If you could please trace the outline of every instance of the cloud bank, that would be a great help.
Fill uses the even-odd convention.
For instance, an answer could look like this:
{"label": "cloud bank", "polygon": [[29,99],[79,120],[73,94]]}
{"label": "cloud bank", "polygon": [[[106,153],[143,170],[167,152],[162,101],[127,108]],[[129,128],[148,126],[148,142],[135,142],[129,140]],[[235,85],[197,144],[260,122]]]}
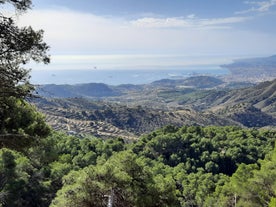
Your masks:
{"label": "cloud bank", "polygon": [[[64,64],[79,64],[83,61],[90,65],[101,65],[105,67],[130,67],[131,64],[137,66],[141,65],[162,66],[173,63],[172,59],[166,58],[164,56],[178,55],[189,56],[209,56],[216,55],[223,56],[251,54],[265,52],[268,54],[273,51],[276,45],[276,41],[274,35],[251,31],[239,30],[236,25],[252,20],[250,17],[241,17],[237,16],[229,17],[208,19],[200,18],[193,14],[184,17],[152,18],[147,17],[129,20],[124,18],[105,16],[98,16],[93,14],[77,12],[62,8],[51,10],[34,10],[20,17],[19,25],[31,25],[35,28],[45,30],[45,40],[51,47],[51,52],[53,56],[58,55],[62,55],[62,60],[58,58],[53,58],[53,62],[57,68]],[[86,56],[95,55],[97,56],[86,60],[81,59],[81,56]],[[192,64],[192,62],[182,58],[187,61],[180,61],[176,63],[180,64]],[[195,59],[194,64],[200,64],[200,59]],[[140,53],[144,57],[137,58]],[[158,58],[160,54],[163,58]],[[216,59],[215,63],[219,63]]]}

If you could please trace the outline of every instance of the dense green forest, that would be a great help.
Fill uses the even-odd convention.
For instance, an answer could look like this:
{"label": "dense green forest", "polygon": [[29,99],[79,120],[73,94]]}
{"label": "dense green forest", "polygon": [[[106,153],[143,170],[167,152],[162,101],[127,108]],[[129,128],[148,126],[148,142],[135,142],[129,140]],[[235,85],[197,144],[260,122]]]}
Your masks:
{"label": "dense green forest", "polygon": [[[0,206],[7,207],[56,207],[97,207],[106,206],[111,197],[115,207],[208,206],[276,206],[276,150],[275,145],[276,131],[263,129],[247,129],[229,126],[225,127],[210,126],[206,127],[195,126],[183,127],[168,126],[141,137],[129,144],[123,138],[103,139],[92,137],[86,137],[80,138],[53,131],[45,122],[44,116],[25,100],[32,95],[33,86],[29,82],[28,70],[24,69],[24,65],[31,60],[45,63],[49,63],[48,47],[42,40],[43,31],[34,31],[31,27],[20,28],[14,23],[13,19],[7,18],[0,13],[0,40],[1,44],[0,55]],[[0,4],[11,3],[18,11],[22,12],[31,7],[31,0],[1,0]]]}
{"label": "dense green forest", "polygon": [[113,194],[114,200],[114,206],[269,206],[274,206],[276,197],[276,153],[275,142],[276,132],[267,130],[244,129],[236,127],[200,127],[194,126],[177,128],[172,126],[168,126],[144,136],[134,143],[126,144],[122,138],[105,140],[93,137],[79,138],[51,131],[49,135],[31,146],[15,149],[1,148],[0,153],[1,157],[0,161],[1,189],[0,199],[2,206],[107,206],[107,199],[105,195]]}

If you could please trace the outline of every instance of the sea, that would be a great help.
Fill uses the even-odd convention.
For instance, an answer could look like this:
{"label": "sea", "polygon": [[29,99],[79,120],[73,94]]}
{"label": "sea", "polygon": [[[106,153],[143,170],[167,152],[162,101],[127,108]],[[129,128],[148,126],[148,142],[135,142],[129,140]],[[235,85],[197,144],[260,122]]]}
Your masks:
{"label": "sea", "polygon": [[196,67],[192,67],[188,69],[153,69],[147,70],[143,69],[139,70],[140,69],[108,70],[102,70],[94,68],[89,70],[51,70],[35,70],[31,71],[31,83],[36,85],[53,84],[59,85],[62,84],[70,84],[70,85],[86,83],[102,83],[110,85],[133,84],[147,84],[158,80],[165,79],[181,79],[199,75],[218,76],[223,76],[229,74],[229,70],[216,66],[200,66]]}

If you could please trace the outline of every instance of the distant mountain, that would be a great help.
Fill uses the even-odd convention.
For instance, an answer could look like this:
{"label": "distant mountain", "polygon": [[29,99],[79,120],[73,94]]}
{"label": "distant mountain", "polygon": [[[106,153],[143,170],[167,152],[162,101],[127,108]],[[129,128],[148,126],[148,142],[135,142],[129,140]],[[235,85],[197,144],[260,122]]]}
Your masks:
{"label": "distant mountain", "polygon": [[185,125],[236,125],[248,127],[261,127],[276,126],[276,80],[264,82],[253,86],[247,83],[233,83],[233,88],[240,85],[240,89],[224,88],[230,83],[225,83],[217,78],[213,78],[202,76],[198,77],[192,77],[182,80],[161,80],[145,85],[130,85],[110,86],[103,84],[83,84],[71,86],[69,85],[46,85],[39,89],[43,92],[52,92],[44,98],[35,101],[37,106],[42,112],[46,114],[48,123],[56,129],[61,129],[65,131],[74,131],[80,134],[92,134],[98,136],[118,136],[126,138],[134,138],[141,134],[146,133],[167,125],[174,125],[178,126]]}
{"label": "distant mountain", "polygon": [[184,87],[201,88],[201,89],[206,88],[211,88],[216,87],[224,83],[221,79],[209,76],[196,76],[194,77],[190,77],[186,79],[175,79],[177,80],[171,79],[165,79],[153,82],[151,85],[156,86],[177,87],[181,87],[180,86]]}
{"label": "distant mountain", "polygon": [[276,78],[276,55],[273,55],[273,56],[261,58],[256,58],[244,59],[234,60],[233,64],[221,65],[222,68],[225,68],[229,70],[232,74],[236,80],[239,79],[261,82],[265,80],[271,80],[275,78]]}
{"label": "distant mountain", "polygon": [[95,99],[99,99],[111,97],[116,97],[121,96],[125,94],[136,93],[142,93],[149,90],[161,88],[167,88],[171,89],[180,88],[191,88],[200,89],[213,88],[225,83],[219,79],[214,77],[204,76],[199,76],[197,77],[192,77],[185,79],[176,79],[178,80],[170,79],[165,79],[153,82],[154,83],[142,85],[124,84],[116,86],[111,86],[101,83],[94,83],[71,85],[58,85],[52,84],[42,85],[38,87],[36,91],[39,96],[50,98],[68,98],[81,97]]}
{"label": "distant mountain", "polygon": [[[137,96],[136,100],[132,100],[137,102],[146,97],[149,101],[145,104],[149,106],[169,107],[173,110],[173,108],[181,108],[192,109],[198,111],[210,111],[216,114],[240,123],[241,124],[247,127],[253,127],[276,126],[276,78],[275,80],[262,83],[244,88],[233,89],[229,88],[218,87],[211,89],[180,88],[164,87],[158,90],[156,89],[149,95],[144,94],[141,98]],[[245,84],[246,86],[251,84]]]}
{"label": "distant mountain", "polygon": [[51,84],[39,86],[36,91],[39,95],[44,97],[61,98],[83,97],[87,97],[87,98],[91,97],[102,98],[100,97],[116,96],[121,94],[111,88],[107,85],[102,83],[89,83],[87,84],[67,85],[59,85]]}

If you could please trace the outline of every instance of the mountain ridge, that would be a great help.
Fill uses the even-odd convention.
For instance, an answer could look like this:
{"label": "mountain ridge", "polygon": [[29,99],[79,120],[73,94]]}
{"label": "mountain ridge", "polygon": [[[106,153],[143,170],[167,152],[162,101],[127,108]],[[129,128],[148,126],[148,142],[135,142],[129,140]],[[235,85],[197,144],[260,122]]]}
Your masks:
{"label": "mountain ridge", "polygon": [[[213,125],[221,126],[232,125],[247,127],[276,127],[276,79],[273,81],[265,82],[249,87],[241,89],[230,89],[218,87],[212,88],[185,88],[179,87],[179,81],[169,81],[169,86],[167,81],[160,81],[157,86],[150,84],[148,88],[146,85],[133,86],[131,85],[124,85],[116,87],[110,87],[117,96],[104,96],[93,99],[84,97],[64,98],[44,98],[34,101],[39,110],[45,114],[48,122],[54,129],[68,131],[73,131],[79,134],[92,134],[96,136],[107,137],[123,137],[127,139],[134,139],[141,135],[165,126],[170,125],[180,126],[185,125],[198,125],[202,126]],[[172,83],[178,83],[173,86]]]}

